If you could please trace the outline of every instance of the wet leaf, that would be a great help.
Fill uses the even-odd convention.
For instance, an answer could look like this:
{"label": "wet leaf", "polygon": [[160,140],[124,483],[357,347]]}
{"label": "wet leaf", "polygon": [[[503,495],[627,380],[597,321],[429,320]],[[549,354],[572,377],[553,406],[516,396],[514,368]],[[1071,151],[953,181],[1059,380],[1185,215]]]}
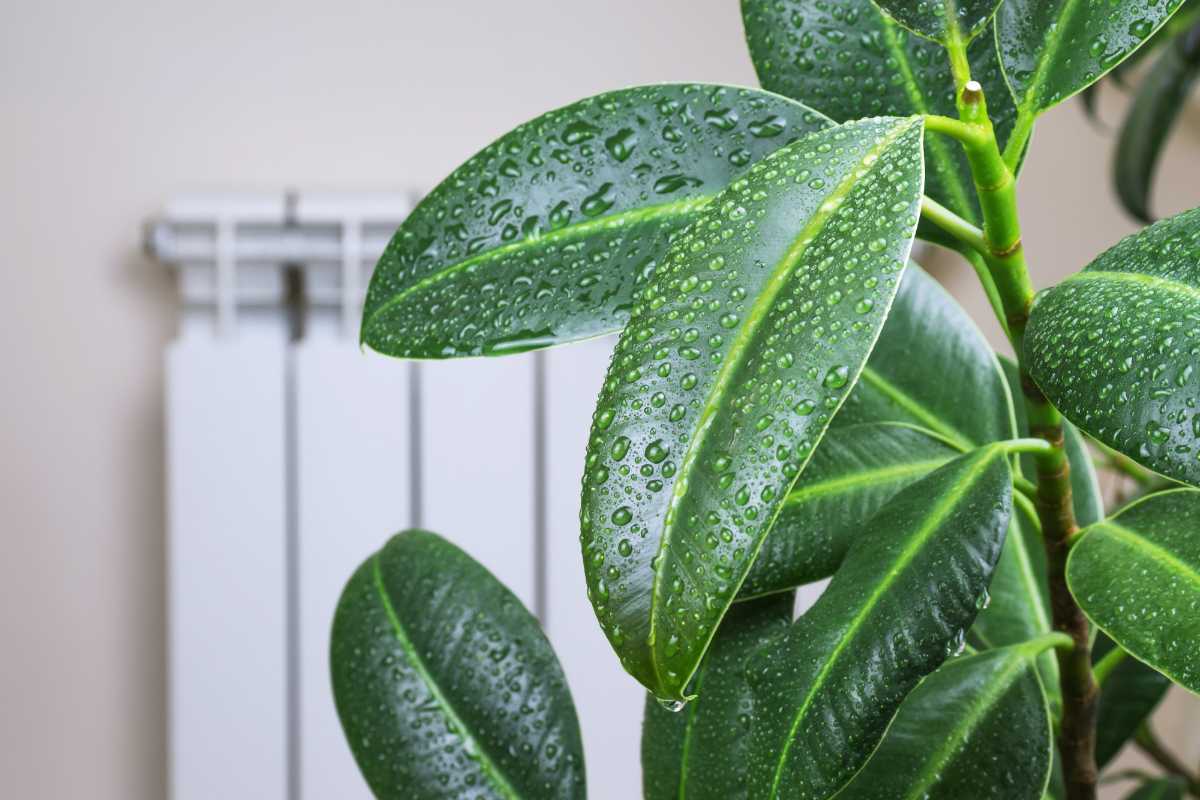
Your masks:
{"label": "wet leaf", "polygon": [[[904,30],[869,0],[741,0],[747,42],[762,87],[802,101],[839,122],[877,115],[943,114],[957,117],[954,83],[944,48]],[[969,169],[959,144],[943,136],[928,136],[925,143],[927,168],[926,194],[975,224],[981,221]],[[987,95],[989,112],[1001,144],[1008,140],[1016,112],[1003,78],[990,27],[970,44],[968,54],[973,78],[981,82]],[[934,226],[921,225],[919,233],[923,237],[952,247],[954,242]]]}
{"label": "wet leaf", "polygon": [[848,124],[814,134],[769,157],[717,198],[678,240],[640,299],[618,343],[598,403],[589,443],[581,512],[583,553],[589,593],[601,625],[626,669],[660,698],[679,700],[726,608],[735,596],[785,496],[854,383],[875,342],[907,261],[921,193],[921,120],[882,118]]}
{"label": "wet leaf", "polygon": [[1072,548],[1067,567],[1067,581],[1072,594],[1090,620],[1129,653],[1191,691],[1200,693],[1200,537],[1200,491],[1185,489],[1154,494],[1133,503],[1109,519],[1087,527]]}
{"label": "wet leaf", "polygon": [[435,534],[415,529],[395,536],[354,573],[340,599],[333,625],[331,660],[334,695],[342,726],[359,766],[374,795],[381,800],[457,800],[466,797],[502,800],[584,798],[585,786],[581,739],[576,713],[559,664],[537,621],[511,592],[464,552]]}
{"label": "wet leaf", "polygon": [[919,684],[904,701],[884,739],[861,772],[835,798],[843,800],[1041,800],[1052,765],[1053,737],[1046,700],[1034,665],[1040,648],[1036,642],[993,650],[950,660]]}
{"label": "wet leaf", "polygon": [[[982,650],[1019,644],[1051,632],[1053,628],[1047,585],[1046,559],[1035,511],[1031,503],[1023,498],[1015,498],[1014,508],[1004,546],[988,589],[989,600],[981,610],[968,635],[968,642]],[[1039,670],[1052,710],[1057,710],[1061,703],[1058,663],[1053,651],[1047,649],[1037,657]]]}
{"label": "wet leaf", "polygon": [[1030,119],[1086,88],[1130,55],[1171,17],[1183,0],[1136,1],[1115,3],[1110,0],[1005,0],[995,18],[996,42],[1007,81],[1015,98],[1020,115]]}
{"label": "wet leaf", "polygon": [[1083,431],[1152,470],[1185,483],[1200,484],[1200,411],[1195,402],[1200,393],[1200,370],[1195,369],[1200,347],[1200,212],[1199,208],[1165,220],[1121,241],[1078,273],[1037,297],[1026,333],[1025,352],[1032,377],[1054,405]]}
{"label": "wet leaf", "polygon": [[782,509],[742,587],[740,597],[752,597],[786,590],[834,575],[854,539],[863,533],[865,523],[896,493],[953,459],[960,452],[928,431],[897,423],[877,423],[830,429],[784,503]]}
{"label": "wet leaf", "polygon": [[883,421],[907,422],[933,431],[964,451],[989,442],[1007,440],[1016,436],[1012,399],[994,352],[961,306],[928,274],[912,264],[907,271],[883,332],[857,386],[833,424],[840,426]]}
{"label": "wet leaf", "polygon": [[964,636],[976,616],[1002,547],[1011,511],[1011,470],[1003,448],[992,444],[960,457],[897,494],[866,525],[827,589],[808,612],[750,662],[750,679],[756,711],[750,777],[751,799],[823,800],[848,782],[876,748],[901,702],[918,682],[965,645]]}
{"label": "wet leaf", "polygon": [[967,43],[984,30],[999,6],[1002,0],[873,0],[879,7],[902,26],[926,38],[946,44]]}
{"label": "wet leaf", "polygon": [[747,658],[772,638],[785,631],[793,616],[794,593],[787,592],[733,606],[725,617],[693,681],[698,697],[677,713],[664,708],[653,696],[647,696],[642,733],[642,769],[645,800],[738,800],[746,796],[746,762],[754,711],[745,672]]}
{"label": "wet leaf", "polygon": [[555,110],[516,128],[475,155],[435,188],[402,224],[374,270],[364,310],[361,340],[373,349],[391,356],[426,358],[504,354],[573,341],[621,329],[639,289],[662,258],[672,237],[698,216],[704,204],[761,157],[830,123],[810,109],[765,91],[709,85],[655,85],[610,92]]}

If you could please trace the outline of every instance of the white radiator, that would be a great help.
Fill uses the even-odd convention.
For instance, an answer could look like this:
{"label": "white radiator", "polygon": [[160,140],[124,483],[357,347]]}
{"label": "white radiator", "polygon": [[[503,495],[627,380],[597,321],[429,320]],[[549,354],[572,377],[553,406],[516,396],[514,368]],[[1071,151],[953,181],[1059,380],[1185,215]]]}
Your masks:
{"label": "white radiator", "polygon": [[406,195],[281,194],[182,197],[146,229],[150,251],[178,270],[182,313],[179,335],[166,354],[171,797],[175,800],[350,800],[370,797],[339,730],[328,680],[328,633],[337,596],[353,569],[393,532],[416,524],[446,535],[490,568],[541,617],[567,672],[583,726],[591,797],[640,797],[639,745],[642,692],[620,669],[596,624],[586,597],[578,541],[579,487],[591,411],[613,344],[608,338],[546,352],[505,358],[406,363],[359,351],[356,334],[365,285],[381,249],[410,206]]}

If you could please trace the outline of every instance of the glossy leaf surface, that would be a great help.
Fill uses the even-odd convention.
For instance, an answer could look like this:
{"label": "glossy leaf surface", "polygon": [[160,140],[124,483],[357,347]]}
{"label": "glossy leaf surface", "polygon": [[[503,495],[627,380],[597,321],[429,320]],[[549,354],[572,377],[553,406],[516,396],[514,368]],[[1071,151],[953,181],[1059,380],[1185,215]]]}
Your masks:
{"label": "glossy leaf surface", "polygon": [[[910,33],[884,14],[871,0],[742,0],[743,21],[754,65],[762,87],[802,101],[839,122],[876,115],[942,114],[957,117],[954,84],[944,47]],[[927,178],[926,193],[964,218],[977,224],[980,220],[970,173],[960,145],[944,136],[928,136],[926,143]],[[982,84],[987,95],[989,112],[1001,144],[1007,140],[1015,118],[1015,108],[1006,86],[989,29],[971,43],[968,53],[973,78]],[[922,225],[921,235],[943,244],[951,243],[939,230]]]}
{"label": "glossy leaf surface", "polygon": [[589,443],[581,512],[583,553],[589,593],[602,626],[627,670],[659,697],[679,700],[724,612],[735,595],[789,489],[853,385],[876,340],[907,260],[921,192],[921,120],[882,118],[848,124],[814,134],[771,156],[724,192],[676,242],[637,305],[619,341],[599,399]]}
{"label": "glossy leaf surface", "polygon": [[932,430],[964,451],[986,443],[1015,437],[1012,399],[994,352],[961,306],[929,274],[910,264],[879,341],[857,386],[834,422],[838,426],[884,421],[904,422]]}
{"label": "glossy leaf surface", "polygon": [[1037,647],[1023,644],[950,660],[926,679],[906,698],[878,749],[850,784],[835,796],[840,800],[1040,800],[1049,776],[1052,760],[1052,730],[1046,700],[1034,666]]}
{"label": "glossy leaf surface", "polygon": [[740,597],[752,597],[786,590],[831,576],[835,572],[855,538],[863,533],[865,523],[896,493],[953,459],[959,452],[928,431],[893,423],[878,423],[832,429],[823,440],[784,503],[782,509],[742,587]]}
{"label": "glossy leaf surface", "polygon": [[1025,352],[1033,378],[1057,408],[1091,436],[1149,468],[1183,482],[1200,485],[1200,370],[1195,369],[1200,341],[1200,215],[1200,208],[1165,220],[1121,241],[1078,273],[1038,296],[1025,337]]}
{"label": "glossy leaf surface", "polygon": [[1114,162],[1114,179],[1118,195],[1126,211],[1148,224],[1154,220],[1150,210],[1151,194],[1157,163],[1169,135],[1200,73],[1200,23],[1190,31],[1169,44],[1161,54],[1138,89],[1133,103],[1122,125]]}
{"label": "glossy leaf surface", "polygon": [[1162,778],[1144,783],[1133,792],[1127,796],[1127,800],[1183,800],[1186,796],[1186,784],[1181,778]]}
{"label": "glossy leaf surface", "polygon": [[[1107,765],[1136,733],[1139,726],[1147,719],[1164,697],[1170,685],[1169,679],[1134,658],[1127,656],[1115,666],[1102,683],[1096,729],[1096,760],[1099,767]],[[1111,639],[1100,632],[1093,647],[1093,660],[1096,664],[1115,647]]]}
{"label": "glossy leaf surface", "polygon": [[[1034,508],[1031,504],[1015,497],[1014,508],[1004,546],[988,589],[989,600],[979,614],[968,635],[968,642],[975,646],[988,649],[1019,644],[1048,633],[1053,629],[1046,575],[1046,559]],[[1053,651],[1047,650],[1037,657],[1039,671],[1052,708],[1057,709],[1060,702],[1059,673],[1057,661]]]}
{"label": "glossy leaf surface", "polygon": [[747,659],[773,637],[782,634],[792,620],[795,597],[791,592],[738,604],[727,613],[693,682],[699,696],[678,713],[665,709],[651,696],[647,696],[641,741],[644,800],[737,800],[746,796],[746,763],[750,743],[749,736],[754,712],[745,670]]}
{"label": "glossy leaf surface", "polygon": [[465,797],[501,800],[584,798],[584,768],[578,719],[560,666],[537,621],[508,589],[465,553],[435,534],[414,530],[395,536],[353,574],[339,601],[333,625],[331,660],[335,702],[348,741],[372,793],[382,800],[458,800]]}
{"label": "glossy leaf surface", "polygon": [[873,0],[883,11],[905,28],[929,39],[944,43],[967,43],[985,29],[1002,0]]}
{"label": "glossy leaf surface", "polygon": [[803,106],[763,91],[708,85],[656,85],[607,93],[552,111],[509,132],[462,165],[425,198],[399,228],[374,271],[364,310],[362,340],[373,349],[392,356],[431,358],[508,353],[572,341],[621,329],[638,289],[663,256],[673,235],[696,218],[704,204],[751,164],[798,137],[828,125],[828,120]]}
{"label": "glossy leaf surface", "polygon": [[1171,17],[1183,0],[1005,0],[995,17],[996,41],[1006,77],[1021,114],[1035,116],[1086,88],[1130,55]]}
{"label": "glossy leaf surface", "polygon": [[1073,596],[1090,619],[1126,651],[1189,690],[1200,693],[1200,536],[1200,491],[1187,489],[1157,493],[1131,504],[1110,519],[1088,527],[1072,548],[1067,567],[1067,581]]}
{"label": "glossy leaf surface", "polygon": [[1002,545],[1011,510],[1011,472],[1003,449],[992,445],[964,455],[899,493],[869,521],[821,598],[783,636],[750,661],[750,679],[756,711],[750,777],[750,798],[824,799],[848,782],[872,754],[905,695],[963,644],[963,636],[977,615]]}

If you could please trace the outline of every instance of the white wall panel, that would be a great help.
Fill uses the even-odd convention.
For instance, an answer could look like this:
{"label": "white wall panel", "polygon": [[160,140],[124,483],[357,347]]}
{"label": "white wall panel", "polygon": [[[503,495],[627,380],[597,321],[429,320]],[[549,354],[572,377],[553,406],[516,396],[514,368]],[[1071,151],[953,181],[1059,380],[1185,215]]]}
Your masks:
{"label": "white wall panel", "polygon": [[207,336],[183,337],[167,350],[167,405],[169,630],[170,780],[172,800],[252,799],[284,800],[286,789],[286,667],[285,550],[286,535],[285,426],[285,353],[281,330],[243,325],[237,340],[217,340]]}
{"label": "white wall panel", "polygon": [[422,493],[420,514],[421,526],[447,537],[494,573],[530,608],[534,608],[534,500],[533,467],[534,453],[533,354],[496,358],[474,358],[420,364]]}
{"label": "white wall panel", "polygon": [[380,548],[391,535],[411,525],[410,488],[412,477],[409,443],[409,363],[361,352],[354,340],[337,335],[333,319],[326,330],[318,324],[293,351],[296,421],[296,467],[298,602],[298,646],[299,796],[305,800],[366,800],[371,796],[354,762],[338,720],[332,694],[329,665],[329,637],[335,606],[346,581],[363,560]]}
{"label": "white wall panel", "polygon": [[608,337],[547,351],[547,553],[549,569],[548,632],[563,665],[574,696],[583,731],[590,797],[604,798],[635,798],[641,796],[640,735],[644,691],[622,668],[599,627],[587,597],[579,539],[579,508],[585,451],[593,411],[616,337]]}

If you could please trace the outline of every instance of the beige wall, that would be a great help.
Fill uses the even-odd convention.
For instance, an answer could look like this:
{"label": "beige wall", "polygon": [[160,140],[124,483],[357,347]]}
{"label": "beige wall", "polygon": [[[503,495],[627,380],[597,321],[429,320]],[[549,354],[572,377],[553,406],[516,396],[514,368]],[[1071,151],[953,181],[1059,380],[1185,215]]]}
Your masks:
{"label": "beige wall", "polygon": [[[218,0],[201,3],[42,0],[10,5],[0,32],[0,240],[4,244],[0,307],[0,357],[6,376],[0,396],[0,507],[4,514],[0,590],[0,794],[10,797],[151,800],[164,792],[162,353],[174,322],[170,276],[139,253],[139,225],[171,195],[187,189],[282,187],[387,188],[429,185],[494,135],[542,110],[600,90],[636,83],[684,79],[753,83],[743,46],[736,0],[523,0],[504,3]],[[1110,140],[1087,128],[1073,106],[1042,124],[1023,184],[1027,245],[1042,284],[1074,269],[1133,227],[1113,207],[1105,175]],[[1162,191],[1164,211],[1200,204],[1196,114],[1173,148]],[[1200,736],[1180,740],[1192,764],[1200,753]]]}

